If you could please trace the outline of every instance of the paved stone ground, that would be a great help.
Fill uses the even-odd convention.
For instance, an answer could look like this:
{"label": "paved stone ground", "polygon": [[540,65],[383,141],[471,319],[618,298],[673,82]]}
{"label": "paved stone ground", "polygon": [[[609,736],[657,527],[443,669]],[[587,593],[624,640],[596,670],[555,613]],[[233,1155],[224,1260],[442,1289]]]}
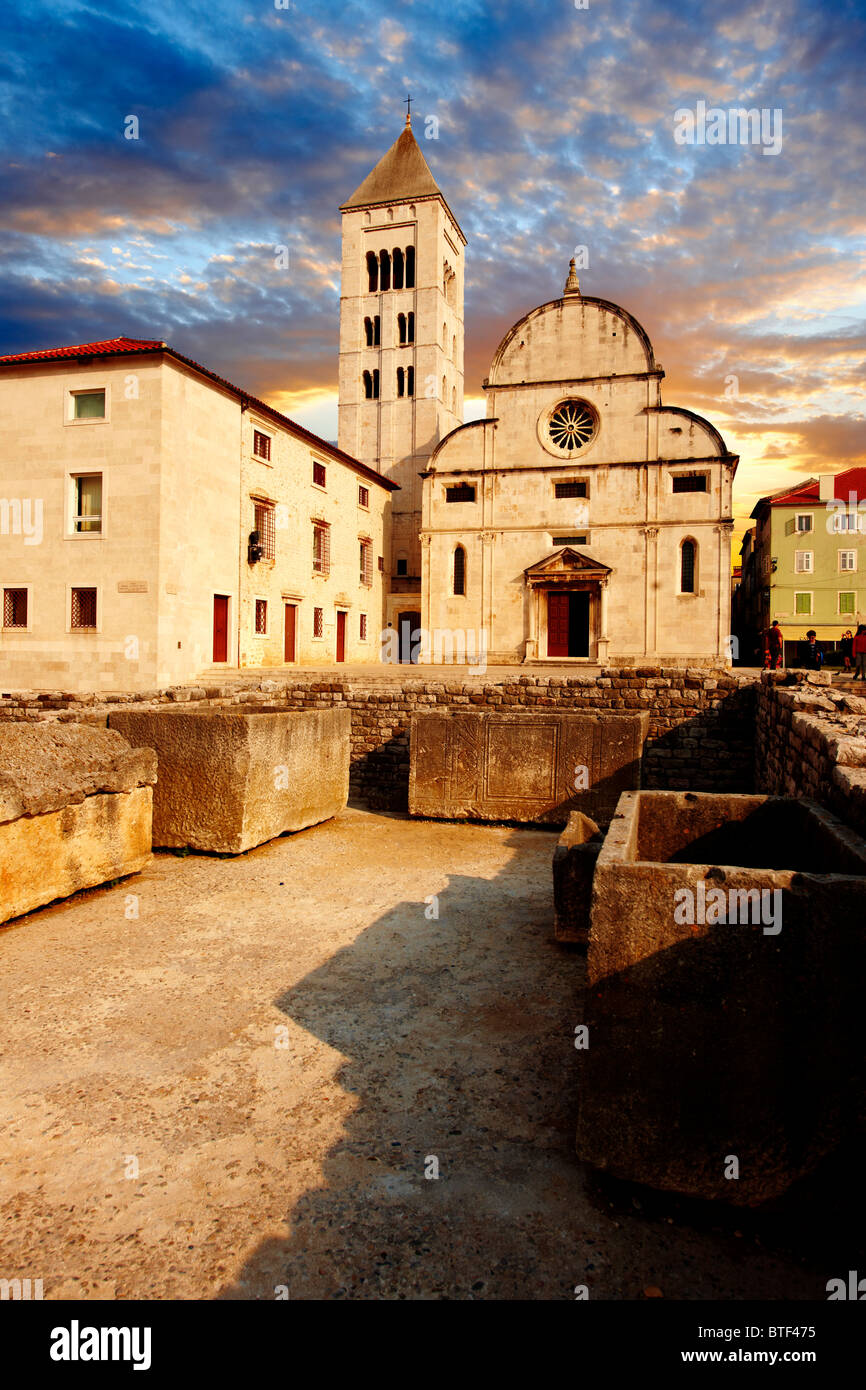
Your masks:
{"label": "paved stone ground", "polygon": [[[850,1216],[822,1205],[835,1180],[788,1209],[759,1217],[686,1203],[600,1180],[572,1156],[579,1060],[572,1034],[581,1016],[582,956],[551,941],[551,832],[426,822],[350,809],[334,821],[233,859],[160,854],[139,878],[43,910],[0,931],[0,1277],[43,1278],[46,1298],[273,1299],[279,1284],[294,1298],[568,1299],[585,1283],[592,1298],[639,1299],[648,1287],[674,1299],[823,1298],[826,1279],[854,1267]],[[425,916],[425,899],[438,895],[438,919]],[[439,1180],[424,1178],[429,1156],[438,1159]]]}

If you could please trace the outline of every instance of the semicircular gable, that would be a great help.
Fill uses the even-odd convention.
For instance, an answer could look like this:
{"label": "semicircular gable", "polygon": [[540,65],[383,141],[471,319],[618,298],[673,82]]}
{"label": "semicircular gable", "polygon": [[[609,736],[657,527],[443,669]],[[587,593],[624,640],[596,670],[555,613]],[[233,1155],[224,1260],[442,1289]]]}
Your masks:
{"label": "semicircular gable", "polygon": [[699,458],[716,455],[723,457],[729,453],[723,437],[713,424],[705,418],[685,408],[671,406],[651,407],[659,416],[658,449],[660,457],[674,459]]}
{"label": "semicircular gable", "polygon": [[574,295],[550,302],[533,310],[516,323],[503,338],[493,358],[488,379],[490,386],[640,373],[656,370],[652,346],[647,333],[634,317],[621,307],[603,299]]}

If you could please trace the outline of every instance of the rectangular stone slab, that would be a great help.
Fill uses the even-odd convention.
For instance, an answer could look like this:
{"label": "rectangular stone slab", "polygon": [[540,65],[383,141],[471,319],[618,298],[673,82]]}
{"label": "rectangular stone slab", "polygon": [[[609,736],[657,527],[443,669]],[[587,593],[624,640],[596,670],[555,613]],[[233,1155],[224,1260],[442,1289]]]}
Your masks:
{"label": "rectangular stone slab", "polygon": [[142,870],[151,859],[152,787],[138,786],[127,792],[91,795],[61,809],[33,816],[25,815],[0,825],[0,922],[25,914],[50,902]]}
{"label": "rectangular stone slab", "polygon": [[209,852],[240,853],[287,832],[300,830],[331,818],[345,808],[349,796],[350,712],[341,709],[297,712],[249,712],[227,708],[192,710],[187,707],[177,710],[119,711],[110,715],[110,725],[134,743],[154,748],[158,758],[158,777],[154,797],[153,842],[156,847],[186,847]]}
{"label": "rectangular stone slab", "polygon": [[446,712],[417,715],[412,718],[409,813],[432,818],[565,823],[570,812],[577,809],[605,825],[610,820],[621,792],[639,787],[641,759],[649,724],[649,713],[610,715],[579,712],[498,713],[488,712]]}
{"label": "rectangular stone slab", "polygon": [[[581,1056],[578,1156],[621,1179],[738,1205],[754,1205],[780,1196],[857,1128],[866,1098],[862,1036],[862,983],[866,969],[866,843],[822,807],[805,799],[655,791],[623,794],[595,866],[587,965],[588,1048]],[[767,890],[766,913],[750,908],[746,922],[737,895]],[[715,891],[726,912],[706,911],[706,896]]]}
{"label": "rectangular stone slab", "polygon": [[554,936],[557,941],[586,945],[589,934],[592,885],[596,861],[603,844],[603,838],[595,822],[581,812],[571,812],[566,827],[558,841],[553,855],[554,921]]}

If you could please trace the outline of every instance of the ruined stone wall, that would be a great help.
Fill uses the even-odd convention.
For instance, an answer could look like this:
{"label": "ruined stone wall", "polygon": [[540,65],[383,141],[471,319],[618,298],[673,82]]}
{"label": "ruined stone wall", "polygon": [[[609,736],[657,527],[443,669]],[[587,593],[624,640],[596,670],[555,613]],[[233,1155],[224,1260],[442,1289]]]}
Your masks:
{"label": "ruined stone wall", "polygon": [[116,705],[151,705],[192,701],[223,705],[235,703],[279,705],[291,710],[349,707],[352,717],[352,795],[378,809],[406,809],[409,772],[409,723],[413,713],[440,709],[649,711],[650,727],[644,763],[644,785],[649,788],[747,792],[753,789],[755,675],[700,669],[629,668],[608,671],[602,676],[550,677],[521,675],[489,682],[445,676],[324,679],[294,671],[281,679],[236,679],[208,687],[180,687],[138,695],[19,695],[0,698],[0,719],[81,721],[103,724]]}
{"label": "ruined stone wall", "polygon": [[866,699],[806,680],[805,674],[764,673],[757,692],[755,751],[756,757],[756,789],[776,794],[809,797],[826,805],[859,832],[866,835]]}

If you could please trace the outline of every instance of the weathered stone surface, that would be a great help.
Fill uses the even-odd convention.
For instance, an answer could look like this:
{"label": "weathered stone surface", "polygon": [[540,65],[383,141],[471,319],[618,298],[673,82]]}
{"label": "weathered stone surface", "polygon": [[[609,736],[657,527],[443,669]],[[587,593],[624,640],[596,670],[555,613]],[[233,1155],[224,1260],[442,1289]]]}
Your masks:
{"label": "weathered stone surface", "polygon": [[5,922],[58,899],[140,871],[151,860],[152,787],[139,786],[125,792],[91,795],[61,809],[34,816],[26,815],[0,825],[0,922]]}
{"label": "weathered stone surface", "polygon": [[565,822],[571,810],[580,810],[605,824],[611,818],[620,792],[640,786],[641,756],[649,725],[647,713],[600,715],[586,712],[564,713],[549,709],[532,713],[440,712],[412,717],[409,809],[412,814],[437,818]]}
{"label": "weathered stone surface", "polygon": [[150,748],[132,748],[119,733],[83,724],[38,724],[0,726],[0,922],[19,916],[51,901],[140,870],[150,859],[152,794],[149,784],[156,779],[156,757]]}
{"label": "weathered stone surface", "polygon": [[586,944],[589,934],[592,885],[596,861],[603,843],[603,836],[596,823],[581,812],[571,812],[565,830],[558,840],[553,857],[553,876],[555,913],[554,934],[558,941]]}
{"label": "weathered stone surface", "polygon": [[156,760],[152,750],[142,747],[131,748],[119,732],[81,724],[41,723],[37,724],[0,724],[0,825],[23,816],[35,816],[76,804],[97,793],[122,793],[156,780]]}
{"label": "weathered stone surface", "polygon": [[[752,1205],[781,1194],[856,1128],[863,1111],[862,982],[866,956],[866,843],[817,804],[783,798],[643,792],[623,795],[595,867],[587,970],[589,1042],[582,1076],[577,1145],[580,1157],[623,1178],[702,1197]],[[730,921],[731,890],[780,892],[766,899],[762,920]],[[700,920],[701,896],[716,888],[725,895],[729,920]],[[689,921],[676,894],[686,888],[693,894],[697,920]],[[727,1176],[734,1158],[740,1176]]]}
{"label": "weathered stone surface", "polygon": [[288,831],[296,831],[335,816],[348,801],[350,714],[344,709],[290,713],[259,708],[253,713],[230,708],[196,710],[167,708],[151,711],[127,710],[110,715],[110,724],[131,740],[155,748],[160,763],[154,799],[153,843],[158,846],[187,847],[210,852],[240,853]]}

